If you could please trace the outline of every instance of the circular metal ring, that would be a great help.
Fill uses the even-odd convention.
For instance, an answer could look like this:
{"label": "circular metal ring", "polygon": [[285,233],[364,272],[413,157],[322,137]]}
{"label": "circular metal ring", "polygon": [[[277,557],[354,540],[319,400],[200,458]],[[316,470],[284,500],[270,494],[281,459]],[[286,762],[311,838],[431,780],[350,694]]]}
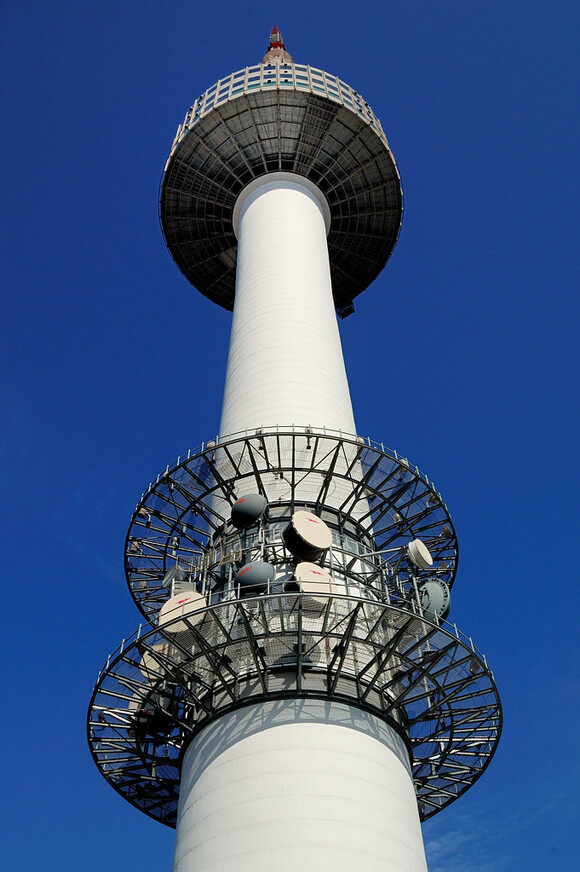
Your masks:
{"label": "circular metal ring", "polygon": [[193,619],[184,615],[158,629],[130,639],[109,659],[95,686],[88,717],[88,732],[93,758],[104,776],[120,794],[144,812],[170,826],[176,825],[180,755],[194,735],[215,717],[234,708],[266,699],[309,697],[337,700],[365,709],[395,725],[408,741],[420,816],[427,819],[460,796],[479,778],[493,756],[501,730],[501,706],[491,671],[473,643],[448,626],[435,625],[411,612],[367,600],[328,595],[324,610],[313,617],[298,593],[223,602],[200,611]]}
{"label": "circular metal ring", "polygon": [[[320,515],[336,528],[348,526],[358,540],[357,557],[367,554],[377,576],[389,575],[389,562],[373,553],[401,549],[416,538],[422,540],[433,556],[433,567],[426,571],[452,586],[457,569],[458,547],[452,520],[440,495],[426,476],[395,452],[359,437],[308,428],[277,428],[229,437],[190,453],[158,477],[141,499],[132,517],[125,544],[125,570],[130,592],[143,615],[152,621],[170,593],[163,585],[163,578],[177,565],[193,574],[199,572],[212,541],[230,517],[231,507],[241,493],[255,492],[263,494],[277,511],[291,514],[295,508],[306,508]],[[401,565],[397,570],[399,580],[408,588],[411,583],[411,566]],[[360,584],[372,584],[372,573],[361,576]]]}

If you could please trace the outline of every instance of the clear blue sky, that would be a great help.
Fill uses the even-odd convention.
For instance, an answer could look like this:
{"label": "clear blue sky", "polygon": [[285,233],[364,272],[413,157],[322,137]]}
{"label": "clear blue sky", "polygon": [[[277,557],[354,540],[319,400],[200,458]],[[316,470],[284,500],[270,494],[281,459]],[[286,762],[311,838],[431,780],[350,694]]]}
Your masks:
{"label": "clear blue sky", "polygon": [[3,494],[4,676],[2,704],[5,870],[157,871],[170,868],[173,834],[121,800],[99,775],[85,743],[85,713],[95,678],[107,655],[140,622],[123,576],[123,542],[134,505],[151,480],[181,453],[215,434],[218,425],[230,316],[189,288],[165,250],[157,219],[157,185],[176,127],[194,98],[221,76],[261,60],[272,24],[278,24],[295,59],[334,72],[362,93],[381,119],[404,179],[405,215],[401,238],[386,270],[357,303],[357,311],[341,327],[359,432],[399,450],[433,479],[447,502],[458,531],[461,557],[451,616],[488,656],[504,699],[505,729],[498,753],[480,783],[423,828],[432,872],[567,872],[580,863],[577,829],[573,825],[578,776],[578,449],[578,279],[580,6],[576,0],[475,0],[263,3],[102,0],[94,4],[5,0],[0,17],[4,36],[2,104],[4,187],[0,473]]}

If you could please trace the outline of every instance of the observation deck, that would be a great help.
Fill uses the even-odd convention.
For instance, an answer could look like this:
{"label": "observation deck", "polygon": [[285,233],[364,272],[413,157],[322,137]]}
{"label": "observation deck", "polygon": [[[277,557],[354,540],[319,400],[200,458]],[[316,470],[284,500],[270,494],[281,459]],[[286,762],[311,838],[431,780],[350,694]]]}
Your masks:
{"label": "observation deck", "polygon": [[334,301],[339,315],[350,314],[354,298],[367,288],[384,267],[397,241],[402,217],[402,192],[399,173],[380,122],[362,96],[338,78],[308,65],[279,62],[248,67],[221,79],[195,100],[178,129],[161,181],[160,219],[167,246],[179,269],[202,294],[229,311],[234,306],[237,242],[232,223],[233,206],[242,189],[253,180],[271,172],[290,172],[302,175],[318,186],[328,202],[331,218],[328,242]]}

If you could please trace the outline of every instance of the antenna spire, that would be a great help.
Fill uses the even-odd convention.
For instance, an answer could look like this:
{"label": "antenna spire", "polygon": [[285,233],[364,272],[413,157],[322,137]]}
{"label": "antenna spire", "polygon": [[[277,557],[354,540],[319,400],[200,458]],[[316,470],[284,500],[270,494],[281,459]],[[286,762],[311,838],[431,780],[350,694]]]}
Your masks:
{"label": "antenna spire", "polygon": [[289,64],[293,63],[292,56],[288,53],[284,44],[282,35],[278,27],[275,24],[270,33],[268,49],[261,62],[263,64],[281,63],[285,64]]}

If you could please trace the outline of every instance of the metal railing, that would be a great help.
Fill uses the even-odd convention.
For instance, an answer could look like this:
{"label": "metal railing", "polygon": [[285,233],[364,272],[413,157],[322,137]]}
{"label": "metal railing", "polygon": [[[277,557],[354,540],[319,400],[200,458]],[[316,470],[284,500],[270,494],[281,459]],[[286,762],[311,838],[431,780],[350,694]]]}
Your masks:
{"label": "metal railing", "polygon": [[171,152],[192,127],[202,118],[215,108],[241,96],[258,91],[279,90],[292,90],[312,93],[342,105],[362,118],[375,132],[388,148],[388,143],[380,122],[362,96],[344,81],[324,71],[307,65],[291,64],[278,64],[270,65],[258,64],[235,72],[217,82],[197,98],[188,111],[182,124],[178,126]]}

